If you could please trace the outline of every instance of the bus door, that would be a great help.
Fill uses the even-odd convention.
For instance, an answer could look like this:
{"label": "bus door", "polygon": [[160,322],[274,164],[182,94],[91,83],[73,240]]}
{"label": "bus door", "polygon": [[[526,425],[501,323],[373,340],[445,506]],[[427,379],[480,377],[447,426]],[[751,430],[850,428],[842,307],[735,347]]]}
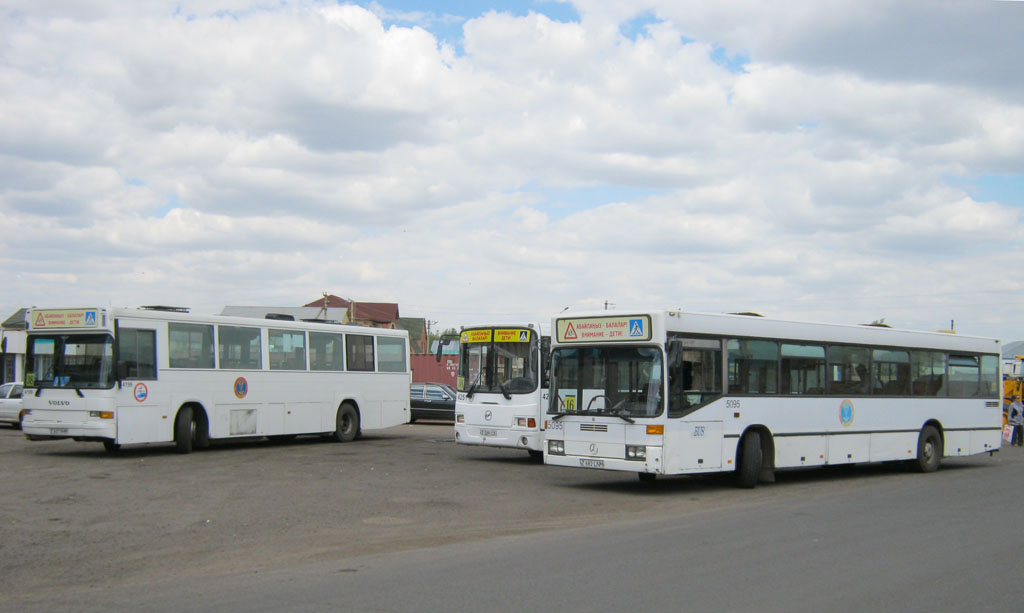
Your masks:
{"label": "bus door", "polygon": [[[122,327],[119,321],[116,329],[117,377],[119,382],[115,389],[117,424],[117,443],[123,444],[151,442],[167,437],[161,434],[162,417],[166,412],[166,399],[161,397],[157,383],[156,350],[156,330]],[[170,432],[170,427],[165,427],[166,431]]]}
{"label": "bus door", "polygon": [[668,403],[664,439],[665,471],[669,473],[722,469],[723,423],[718,412],[724,410],[721,341],[716,339],[674,337],[667,343],[667,383]]}

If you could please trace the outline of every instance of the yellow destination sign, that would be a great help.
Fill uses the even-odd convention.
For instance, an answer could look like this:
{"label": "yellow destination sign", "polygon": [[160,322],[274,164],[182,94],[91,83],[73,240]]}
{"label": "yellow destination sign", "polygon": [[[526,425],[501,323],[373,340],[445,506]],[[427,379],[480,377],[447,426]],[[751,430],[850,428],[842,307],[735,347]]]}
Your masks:
{"label": "yellow destination sign", "polygon": [[511,343],[528,342],[530,341],[530,330],[524,329],[496,329],[494,332],[494,338],[495,342],[507,342]]}
{"label": "yellow destination sign", "polygon": [[98,309],[42,309],[30,311],[29,322],[30,329],[65,328],[97,328],[99,324],[99,314]]}
{"label": "yellow destination sign", "polygon": [[491,342],[492,338],[492,330],[488,329],[483,330],[471,330],[463,331],[461,337],[461,343],[478,343]]}

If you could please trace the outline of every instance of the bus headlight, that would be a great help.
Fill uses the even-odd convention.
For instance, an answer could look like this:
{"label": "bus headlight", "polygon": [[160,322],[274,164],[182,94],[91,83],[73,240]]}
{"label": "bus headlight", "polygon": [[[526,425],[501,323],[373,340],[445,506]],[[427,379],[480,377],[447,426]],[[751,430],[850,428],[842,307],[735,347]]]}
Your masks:
{"label": "bus headlight", "polygon": [[111,411],[90,411],[89,414],[90,417],[105,419],[113,419],[115,413]]}
{"label": "bus headlight", "polygon": [[642,445],[627,445],[625,449],[625,456],[627,460],[646,460],[646,446]]}
{"label": "bus headlight", "polygon": [[564,442],[560,440],[547,440],[548,446],[548,453],[554,455],[565,455],[564,446]]}
{"label": "bus headlight", "polygon": [[456,422],[459,423],[465,423],[465,418],[464,414],[459,414],[457,415],[456,416]]}
{"label": "bus headlight", "polygon": [[523,427],[536,428],[536,418],[517,417],[516,420],[516,425],[519,427]]}

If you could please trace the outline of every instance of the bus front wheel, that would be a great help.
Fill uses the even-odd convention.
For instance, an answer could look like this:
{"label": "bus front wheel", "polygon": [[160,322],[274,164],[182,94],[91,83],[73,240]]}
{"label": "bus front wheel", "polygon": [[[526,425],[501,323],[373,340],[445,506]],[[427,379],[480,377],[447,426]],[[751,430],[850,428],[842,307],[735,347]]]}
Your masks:
{"label": "bus front wheel", "polygon": [[934,426],[925,426],[920,433],[915,468],[921,473],[933,472],[938,469],[940,464],[943,453],[943,448],[941,436]]}
{"label": "bus front wheel", "polygon": [[176,417],[175,422],[174,435],[177,453],[184,454],[191,453],[193,446],[194,425],[192,407],[188,406],[184,406],[179,411]]}
{"label": "bus front wheel", "polygon": [[336,424],[335,439],[339,442],[350,442],[355,439],[359,431],[359,415],[355,408],[351,405],[346,403],[339,408],[336,419]]}
{"label": "bus front wheel", "polygon": [[751,488],[755,487],[759,479],[763,460],[760,435],[755,432],[749,432],[743,438],[741,442],[740,456],[737,466],[736,473],[737,485],[742,488]]}

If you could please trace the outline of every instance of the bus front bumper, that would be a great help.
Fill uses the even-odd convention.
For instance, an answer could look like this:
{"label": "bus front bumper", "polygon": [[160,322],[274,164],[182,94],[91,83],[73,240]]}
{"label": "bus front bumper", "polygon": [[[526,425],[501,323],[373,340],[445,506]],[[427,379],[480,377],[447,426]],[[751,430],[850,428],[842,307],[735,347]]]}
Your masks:
{"label": "bus front bumper", "polygon": [[35,410],[32,414],[26,414],[22,423],[22,432],[31,440],[47,440],[72,439],[90,441],[116,440],[117,432],[116,420],[90,417],[87,412],[62,412],[59,416],[43,414],[39,416]]}
{"label": "bus front bumper", "polygon": [[545,448],[544,459],[545,464],[568,467],[613,470],[627,472],[662,474],[662,447],[647,446],[647,456],[645,460],[629,460],[622,458],[596,457],[576,455],[551,454]]}
{"label": "bus front bumper", "polygon": [[487,427],[482,427],[474,425],[456,424],[455,429],[456,442],[461,444],[503,447],[534,450],[539,451],[543,449],[544,440],[543,433],[537,430]]}

